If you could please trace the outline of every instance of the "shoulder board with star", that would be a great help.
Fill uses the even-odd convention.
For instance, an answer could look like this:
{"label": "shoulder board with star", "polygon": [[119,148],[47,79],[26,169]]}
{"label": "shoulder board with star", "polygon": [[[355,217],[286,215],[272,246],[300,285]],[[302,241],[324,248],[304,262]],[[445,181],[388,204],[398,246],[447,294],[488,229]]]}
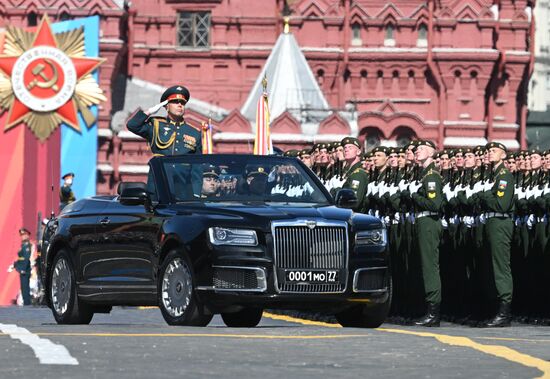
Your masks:
{"label": "shoulder board with star", "polygon": [[361,168],[357,168],[350,174],[352,175],[357,173],[361,171],[363,169]]}

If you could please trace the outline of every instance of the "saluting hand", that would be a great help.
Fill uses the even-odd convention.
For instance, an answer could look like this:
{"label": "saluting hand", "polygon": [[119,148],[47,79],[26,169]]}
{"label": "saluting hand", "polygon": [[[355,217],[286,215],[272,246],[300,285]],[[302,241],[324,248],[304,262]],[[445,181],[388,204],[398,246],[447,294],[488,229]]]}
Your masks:
{"label": "saluting hand", "polygon": [[160,109],[168,103],[168,100],[166,100],[146,110],[144,113],[149,116],[150,115],[157,113]]}

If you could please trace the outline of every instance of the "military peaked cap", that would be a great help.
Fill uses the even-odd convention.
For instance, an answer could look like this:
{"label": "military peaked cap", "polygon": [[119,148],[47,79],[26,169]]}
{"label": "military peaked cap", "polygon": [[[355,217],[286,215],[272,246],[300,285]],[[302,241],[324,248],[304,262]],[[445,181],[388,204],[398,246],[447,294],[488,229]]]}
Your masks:
{"label": "military peaked cap", "polygon": [[245,173],[248,178],[248,176],[259,175],[268,175],[268,172],[267,172],[265,167],[261,165],[247,165],[245,168]]}
{"label": "military peaked cap", "polygon": [[186,103],[188,102],[190,98],[190,94],[188,90],[188,89],[183,86],[179,85],[170,87],[162,94],[161,98],[161,102],[162,102],[166,100],[170,101],[173,100],[182,100]]}
{"label": "military peaked cap", "polygon": [[283,155],[286,157],[297,157],[299,155],[299,151],[294,149],[286,151]]}
{"label": "military peaked cap", "polygon": [[214,177],[218,178],[220,173],[220,171],[216,166],[207,164],[203,166],[203,177],[205,176],[210,177]]}
{"label": "military peaked cap", "polygon": [[371,151],[373,154],[378,152],[382,152],[387,155],[388,155],[388,148],[384,146],[378,146],[371,150]]}
{"label": "military peaked cap", "polygon": [[436,148],[435,144],[431,141],[427,140],[418,140],[416,144],[417,148],[419,146],[428,146],[433,148],[436,149]]}
{"label": "military peaked cap", "polygon": [[340,143],[340,144],[343,148],[344,146],[349,144],[354,145],[360,149],[361,149],[361,145],[359,140],[357,138],[351,137],[345,137]]}
{"label": "military peaked cap", "polygon": [[487,144],[486,147],[487,150],[491,148],[498,148],[504,150],[506,152],[507,150],[504,144],[503,144],[499,142],[491,142]]}
{"label": "military peaked cap", "polygon": [[75,176],[75,174],[71,172],[69,172],[65,174],[62,177],[62,179],[65,179],[70,176],[74,178]]}
{"label": "military peaked cap", "polygon": [[30,231],[24,227],[23,227],[19,229],[19,234],[22,235],[26,234],[30,235]]}

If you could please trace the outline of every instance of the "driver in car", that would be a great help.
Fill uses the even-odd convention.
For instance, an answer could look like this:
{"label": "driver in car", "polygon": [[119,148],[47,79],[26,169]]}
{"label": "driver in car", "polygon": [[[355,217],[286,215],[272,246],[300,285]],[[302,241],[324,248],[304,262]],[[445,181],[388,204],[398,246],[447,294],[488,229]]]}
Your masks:
{"label": "driver in car", "polygon": [[203,170],[203,177],[201,194],[201,198],[214,198],[220,196],[220,189],[219,172],[218,168],[212,165],[206,165]]}

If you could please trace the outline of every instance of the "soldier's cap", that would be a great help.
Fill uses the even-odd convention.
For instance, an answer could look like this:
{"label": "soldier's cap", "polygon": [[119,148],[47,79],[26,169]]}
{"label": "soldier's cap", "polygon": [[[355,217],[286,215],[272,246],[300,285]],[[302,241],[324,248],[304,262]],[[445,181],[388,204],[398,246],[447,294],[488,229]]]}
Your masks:
{"label": "soldier's cap", "polygon": [[440,157],[444,155],[450,155],[449,153],[449,149],[445,149],[441,151],[439,155]]}
{"label": "soldier's cap", "polygon": [[529,149],[528,151],[529,155],[541,155],[541,152],[537,149]]}
{"label": "soldier's cap", "polygon": [[161,97],[161,102],[165,101],[166,100],[170,101],[175,100],[182,100],[186,103],[188,102],[190,98],[190,94],[188,89],[183,86],[179,85],[174,86],[167,88]]}
{"label": "soldier's cap", "polygon": [[390,147],[392,148],[388,148],[388,155],[394,154],[398,154],[398,148],[394,147]]}
{"label": "soldier's cap", "polygon": [[312,152],[319,149],[319,143],[315,143],[312,147]]}
{"label": "soldier's cap", "polygon": [[462,148],[458,148],[454,150],[454,154],[456,157],[456,154],[464,154],[464,149]]}
{"label": "soldier's cap", "polygon": [[510,160],[514,159],[515,160],[517,154],[515,153],[511,153],[510,155],[509,153],[507,159]]}
{"label": "soldier's cap", "polygon": [[384,146],[377,146],[371,150],[371,153],[373,153],[373,155],[378,152],[381,152],[387,155],[388,155],[388,148]]}
{"label": "soldier's cap", "polygon": [[473,152],[472,148],[463,148],[463,152],[464,154],[473,153]]}
{"label": "soldier's cap", "polygon": [[70,176],[74,178],[75,176],[75,174],[71,172],[69,172],[65,174],[62,177],[62,179],[65,179]]}
{"label": "soldier's cap", "polygon": [[283,156],[288,157],[297,157],[299,153],[299,150],[293,149],[286,151],[283,155]]}
{"label": "soldier's cap", "polygon": [[399,148],[397,148],[397,153],[400,154],[404,154],[405,152],[405,148],[403,147]]}
{"label": "soldier's cap", "polygon": [[549,154],[550,154],[550,150],[545,150],[542,154],[545,156]]}
{"label": "soldier's cap", "polygon": [[475,147],[473,151],[474,151],[474,154],[479,155],[480,155],[484,154],[485,150],[485,146],[481,145],[479,145]]}
{"label": "soldier's cap", "polygon": [[361,149],[361,145],[359,140],[357,138],[353,137],[345,137],[340,143],[341,146],[344,147],[349,144],[353,145]]}
{"label": "soldier's cap", "polygon": [[434,143],[432,141],[428,140],[418,140],[416,144],[417,148],[419,146],[428,146],[434,148],[432,149],[436,149],[436,147]]}
{"label": "soldier's cap", "polygon": [[26,234],[30,235],[30,231],[24,227],[23,227],[19,229],[19,234],[22,235]]}
{"label": "soldier's cap", "polygon": [[305,149],[300,150],[298,154],[299,157],[302,157],[306,155],[311,155],[311,149],[309,149],[305,148]]}
{"label": "soldier's cap", "polygon": [[248,178],[248,176],[263,175],[268,175],[268,173],[263,165],[247,165],[245,168],[245,173]]}
{"label": "soldier's cap", "polygon": [[410,141],[402,147],[406,150],[410,147],[412,146],[413,148],[416,147],[416,140],[410,140]]}
{"label": "soldier's cap", "polygon": [[329,149],[329,145],[326,143],[319,143],[318,146],[319,150],[323,150],[323,149],[327,150]]}
{"label": "soldier's cap", "polygon": [[505,145],[499,142],[491,142],[486,145],[486,149],[488,150],[491,148],[497,148],[501,149],[506,152],[507,152]]}
{"label": "soldier's cap", "polygon": [[203,167],[203,177],[212,177],[219,178],[220,172],[219,168],[213,165],[209,164],[205,164]]}

